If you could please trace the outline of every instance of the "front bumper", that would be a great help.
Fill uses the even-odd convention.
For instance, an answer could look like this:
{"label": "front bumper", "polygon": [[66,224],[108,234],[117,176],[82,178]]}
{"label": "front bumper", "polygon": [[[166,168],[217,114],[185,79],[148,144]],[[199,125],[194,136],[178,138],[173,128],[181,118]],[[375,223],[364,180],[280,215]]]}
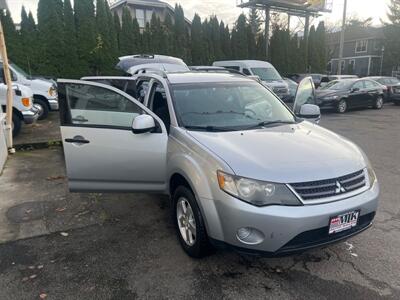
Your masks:
{"label": "front bumper", "polygon": [[[242,252],[261,253],[268,255],[277,255],[295,252],[332,243],[359,233],[368,228],[371,224],[377,210],[379,191],[379,186],[377,182],[371,189],[363,193],[344,200],[324,204],[299,206],[295,207],[283,206],[256,207],[241,201],[232,196],[220,201],[215,201],[222,229],[222,237],[214,237],[212,228],[208,228],[212,241],[218,244],[228,245]],[[328,236],[329,218],[348,212],[360,209],[360,217],[358,225],[349,230]],[[245,244],[237,239],[237,230],[244,227],[254,228],[263,233],[264,238],[262,242],[256,245]]]}
{"label": "front bumper", "polygon": [[321,109],[335,109],[337,106],[338,101],[334,100],[327,100],[317,99],[317,104],[320,108]]}
{"label": "front bumper", "polygon": [[53,98],[55,99],[48,99],[48,101],[50,108],[52,111],[55,110],[59,110],[59,105],[58,98]]}
{"label": "front bumper", "polygon": [[39,116],[39,110],[38,110],[34,107],[33,106],[30,110],[26,111],[22,111],[23,119],[25,124],[31,124],[36,122]]}

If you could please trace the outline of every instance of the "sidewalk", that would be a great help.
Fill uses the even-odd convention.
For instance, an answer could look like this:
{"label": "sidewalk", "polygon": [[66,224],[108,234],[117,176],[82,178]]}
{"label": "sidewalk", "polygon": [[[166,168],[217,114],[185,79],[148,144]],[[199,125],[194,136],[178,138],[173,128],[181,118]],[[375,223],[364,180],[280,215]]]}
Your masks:
{"label": "sidewalk", "polygon": [[[154,204],[154,197],[162,201],[163,197],[138,194],[93,194],[69,193],[66,179],[63,152],[61,147],[51,147],[44,149],[29,151],[18,151],[15,155],[10,155],[0,179],[0,243],[14,240],[43,235],[55,232],[62,232],[95,224],[101,224],[105,221],[115,219],[125,215],[132,214],[132,206],[146,206],[148,202]],[[136,209],[145,209],[142,207],[136,207]],[[152,197],[153,201],[149,201]]]}

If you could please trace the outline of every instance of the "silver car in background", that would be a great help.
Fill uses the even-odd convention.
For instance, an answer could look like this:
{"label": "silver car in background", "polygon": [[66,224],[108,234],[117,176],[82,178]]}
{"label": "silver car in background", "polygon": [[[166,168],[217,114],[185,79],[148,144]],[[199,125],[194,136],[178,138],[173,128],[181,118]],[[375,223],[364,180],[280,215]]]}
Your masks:
{"label": "silver car in background", "polygon": [[[61,129],[70,190],[77,192],[160,192],[170,195],[178,238],[185,252],[192,257],[206,256],[214,246],[229,247],[243,252],[270,255],[286,254],[336,242],[362,232],[372,224],[378,204],[379,187],[374,171],[362,150],[350,141],[316,124],[320,116],[319,108],[314,105],[314,86],[310,78],[304,79],[299,85],[292,113],[278,97],[260,83],[241,75],[218,73],[185,72],[158,74],[147,73],[127,78],[98,77],[81,80],[59,80]],[[136,85],[145,83],[148,88],[144,98],[138,101]]]}

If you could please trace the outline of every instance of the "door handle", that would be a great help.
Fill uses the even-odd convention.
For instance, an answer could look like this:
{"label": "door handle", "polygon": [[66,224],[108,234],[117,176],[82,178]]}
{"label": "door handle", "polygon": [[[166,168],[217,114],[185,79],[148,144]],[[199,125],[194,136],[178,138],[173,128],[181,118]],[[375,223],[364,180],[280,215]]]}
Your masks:
{"label": "door handle", "polygon": [[90,141],[85,139],[81,137],[77,137],[75,138],[69,138],[65,139],[65,142],[69,143],[84,144],[89,144],[90,142]]}
{"label": "door handle", "polygon": [[90,121],[82,116],[77,116],[76,118],[72,118],[72,121],[84,123]]}

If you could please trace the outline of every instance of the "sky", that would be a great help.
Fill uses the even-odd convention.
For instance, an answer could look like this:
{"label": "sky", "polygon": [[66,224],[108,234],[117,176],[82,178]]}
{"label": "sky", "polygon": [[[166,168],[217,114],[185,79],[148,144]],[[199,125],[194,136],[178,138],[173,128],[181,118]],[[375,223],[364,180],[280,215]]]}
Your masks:
{"label": "sky", "polygon": [[[184,9],[187,18],[191,19],[196,11],[202,18],[215,14],[218,18],[229,24],[233,24],[235,20],[242,10],[236,7],[236,3],[241,0],[163,0],[174,6],[176,3],[180,3]],[[374,21],[374,25],[380,24],[380,20],[386,18],[387,6],[388,0],[348,0],[348,16],[356,16],[363,19],[370,17],[372,17]],[[10,9],[15,22],[20,22],[20,10],[22,5],[35,14],[37,7],[38,0],[7,0]],[[329,24],[340,23],[343,7],[344,0],[333,0],[333,11],[324,15],[321,19],[326,20]]]}

